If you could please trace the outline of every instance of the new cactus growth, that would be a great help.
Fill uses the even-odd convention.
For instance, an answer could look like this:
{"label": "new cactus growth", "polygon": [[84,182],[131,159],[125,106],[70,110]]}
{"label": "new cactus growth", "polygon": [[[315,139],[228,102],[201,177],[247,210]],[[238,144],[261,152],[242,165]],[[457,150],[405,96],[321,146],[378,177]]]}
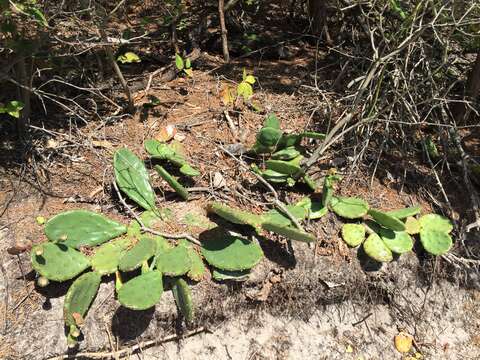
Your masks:
{"label": "new cactus growth", "polygon": [[163,292],[163,286],[162,275],[158,270],[153,270],[132,279],[122,285],[117,293],[119,302],[125,307],[134,310],[144,310],[152,307],[159,301]]}
{"label": "new cactus growth", "polygon": [[334,174],[330,174],[325,177],[323,186],[322,195],[322,203],[324,207],[328,208],[328,206],[329,206],[334,193],[334,184],[340,180],[341,180],[341,176]]}
{"label": "new cactus growth", "polygon": [[81,273],[90,266],[89,259],[84,255],[78,251],[62,244],[53,243],[47,242],[33,247],[31,253],[31,261],[33,269],[39,273],[42,276],[50,280],[57,281],[64,281],[72,279]]}
{"label": "new cactus growth", "polygon": [[157,255],[156,264],[156,268],[165,275],[170,276],[180,276],[185,274],[191,270],[192,263],[188,249],[184,246],[178,245],[175,247],[162,252]]}
{"label": "new cactus growth", "polygon": [[247,280],[250,274],[250,269],[241,271],[232,271],[217,269],[214,268],[212,272],[212,276],[215,280],[220,281],[230,280],[231,281],[243,281]]}
{"label": "new cactus growth", "polygon": [[304,242],[315,242],[316,238],[312,235],[308,233],[292,227],[279,225],[276,223],[266,222],[261,225],[264,230],[270,231],[277,234],[285,237],[292,240]]}
{"label": "new cactus growth", "polygon": [[131,271],[141,267],[143,263],[155,255],[157,248],[157,244],[155,240],[151,238],[147,237],[141,237],[139,241],[119,259],[118,266],[119,270],[124,271]]}
{"label": "new cactus growth", "polygon": [[418,205],[415,206],[396,210],[388,211],[387,214],[391,216],[395,217],[399,219],[403,219],[414,216],[420,213],[421,209],[422,208]]}
{"label": "new cactus growth", "polygon": [[192,322],[194,315],[194,311],[192,299],[190,289],[188,285],[184,279],[180,278],[173,279],[172,290],[173,294],[178,308],[183,315],[187,324]]}
{"label": "new cactus growth", "polygon": [[420,240],[425,250],[433,255],[442,255],[449,251],[453,244],[452,239],[449,234],[452,230],[453,226],[448,218],[435,214],[427,214],[419,218],[420,228]]}
{"label": "new cactus growth", "polygon": [[387,247],[393,252],[398,254],[402,254],[411,251],[413,247],[413,240],[407,232],[403,231],[394,231],[386,228],[382,228],[379,234]]}
{"label": "new cactus growth", "polygon": [[351,247],[355,247],[360,245],[365,239],[365,235],[366,231],[364,226],[360,224],[344,224],[341,231],[342,237],[345,242]]}
{"label": "new cactus growth", "polygon": [[88,310],[96,295],[101,281],[101,275],[96,272],[89,272],[82,275],[73,282],[68,291],[65,297],[64,306],[64,319],[66,327],[69,329],[69,337],[77,338],[80,334],[78,328],[82,326]]}
{"label": "new cactus growth", "polygon": [[156,164],[155,169],[162,178],[175,190],[181,198],[188,201],[189,195],[186,189],[169,173],[161,166]]}
{"label": "new cactus growth", "polygon": [[66,245],[71,247],[78,248],[81,246],[94,246],[105,242],[123,234],[127,231],[126,226],[109,219],[102,215],[86,210],[73,210],[60,213],[52,218],[45,224],[45,233],[49,240],[55,242],[61,242]]}
{"label": "new cactus growth", "polygon": [[389,215],[388,214],[374,209],[369,209],[368,213],[377,223],[389,229],[396,231],[405,231],[405,224],[396,217]]}
{"label": "new cactus growth", "polygon": [[128,249],[132,245],[132,240],[128,238],[120,238],[112,241],[108,243],[102,245],[96,249],[95,254],[91,257],[91,261],[92,269],[102,275],[106,275],[114,273],[117,271],[119,262]]}
{"label": "new cactus growth", "polygon": [[344,218],[351,219],[361,218],[366,215],[369,209],[368,203],[362,199],[358,198],[350,197],[332,197],[330,203],[330,208],[338,215]]}
{"label": "new cactus growth", "polygon": [[363,244],[363,247],[366,254],[373,259],[379,262],[390,262],[393,258],[392,252],[385,244],[380,237],[380,236],[375,233],[371,233],[368,237]]}
{"label": "new cactus growth", "polygon": [[149,181],[148,173],[143,162],[134,154],[130,150],[123,148],[124,149],[117,150],[114,155],[114,169],[116,182],[121,191],[125,193],[129,198],[146,210],[155,210],[155,196]]}
{"label": "new cactus growth", "polygon": [[232,235],[227,235],[223,236],[213,237],[202,243],[202,254],[207,262],[211,265],[222,270],[239,271],[249,269],[255,266],[263,257],[263,252],[261,248],[257,243],[241,237]]}
{"label": "new cactus growth", "polygon": [[237,209],[232,208],[228,206],[217,202],[214,202],[209,205],[208,211],[212,212],[221,217],[235,224],[245,225],[249,225],[253,227],[258,230],[260,227],[263,220],[261,216],[251,213]]}

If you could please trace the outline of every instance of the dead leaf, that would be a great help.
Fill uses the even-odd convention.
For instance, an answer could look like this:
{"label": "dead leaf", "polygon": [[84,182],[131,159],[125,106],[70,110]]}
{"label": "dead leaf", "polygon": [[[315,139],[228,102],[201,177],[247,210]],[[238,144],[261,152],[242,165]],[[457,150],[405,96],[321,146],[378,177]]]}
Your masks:
{"label": "dead leaf", "polygon": [[186,135],[182,133],[176,133],[173,138],[177,141],[182,142],[186,139]]}
{"label": "dead leaf", "polygon": [[221,93],[220,91],[222,101],[225,106],[227,106],[233,103],[235,99],[234,93],[234,89],[228,85],[224,85],[222,88]]}
{"label": "dead leaf", "polygon": [[7,253],[11,255],[18,255],[31,249],[31,247],[32,245],[30,241],[29,243],[18,243],[11,247],[7,248]]}
{"label": "dead leaf", "polygon": [[103,148],[104,148],[108,150],[113,150],[114,148],[113,144],[110,142],[106,140],[95,140],[91,142],[94,147]]}
{"label": "dead leaf", "polygon": [[397,350],[398,351],[402,353],[406,353],[410,351],[412,347],[413,339],[411,335],[403,331],[396,335],[394,340],[395,346]]}
{"label": "dead leaf", "polygon": [[167,125],[163,127],[162,127],[155,137],[155,139],[161,142],[167,142],[172,139],[175,135],[176,133],[176,129],[174,125],[170,124]]}
{"label": "dead leaf", "polygon": [[212,184],[214,188],[221,188],[227,186],[226,181],[223,176],[220,172],[215,172],[214,175],[213,182]]}

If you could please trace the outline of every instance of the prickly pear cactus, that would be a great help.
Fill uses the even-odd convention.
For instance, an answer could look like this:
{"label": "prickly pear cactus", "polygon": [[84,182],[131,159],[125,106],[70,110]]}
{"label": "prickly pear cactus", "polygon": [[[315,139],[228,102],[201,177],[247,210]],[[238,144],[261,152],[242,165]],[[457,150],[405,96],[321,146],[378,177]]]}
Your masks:
{"label": "prickly pear cactus", "polygon": [[302,160],[303,156],[300,155],[293,159],[288,161],[278,160],[266,160],[266,168],[282,174],[291,175],[297,175],[303,173],[303,169],[300,165],[300,161]]}
{"label": "prickly pear cactus", "polygon": [[387,215],[395,217],[399,219],[404,219],[410,217],[412,217],[420,213],[421,209],[420,205],[416,205],[416,206],[400,209],[389,211],[388,210]]}
{"label": "prickly pear cactus", "polygon": [[366,254],[373,259],[379,262],[390,262],[393,258],[392,251],[388,248],[380,237],[380,236],[375,233],[371,233],[368,237],[363,244],[363,247]]}
{"label": "prickly pear cactus", "polygon": [[432,230],[444,232],[449,233],[453,230],[453,226],[449,219],[443,216],[436,214],[427,214],[422,216],[421,216],[419,220],[420,224],[422,230]]}
{"label": "prickly pear cactus", "polygon": [[420,224],[418,220],[416,218],[412,217],[407,217],[407,219],[405,221],[406,232],[411,235],[418,234],[420,231]]}
{"label": "prickly pear cactus", "polygon": [[252,226],[256,229],[259,229],[263,220],[261,216],[251,213],[237,209],[232,208],[228,206],[217,202],[214,202],[209,205],[208,211],[212,212],[221,217],[235,224],[248,225]]}
{"label": "prickly pear cactus", "polygon": [[257,243],[239,236],[231,235],[212,237],[202,243],[202,254],[207,262],[211,265],[222,270],[239,271],[253,268],[263,257],[263,252],[261,248]]}
{"label": "prickly pear cactus", "polygon": [[[292,224],[292,221],[285,215],[276,209],[272,209],[263,215],[262,214],[263,222],[268,222],[273,223],[284,226],[288,226]],[[307,211],[305,207],[297,205],[287,205],[286,207],[290,214],[294,216],[298,220],[304,220],[307,215]]]}
{"label": "prickly pear cactus", "polygon": [[368,213],[377,223],[389,229],[396,231],[405,231],[405,224],[396,217],[387,214],[387,213],[379,211],[374,209],[369,209]]}
{"label": "prickly pear cactus", "polygon": [[264,222],[261,227],[265,230],[270,231],[277,234],[285,237],[292,240],[304,242],[315,242],[316,238],[312,235],[306,232],[300,230],[296,228],[289,226],[283,226],[276,223]]}
{"label": "prickly pear cactus", "polygon": [[322,203],[324,207],[328,208],[333,197],[334,191],[334,184],[339,181],[341,180],[341,176],[334,174],[330,174],[325,177],[323,186],[322,195]]}
{"label": "prickly pear cactus", "polygon": [[120,238],[112,241],[108,243],[104,244],[97,248],[94,254],[91,258],[92,269],[102,275],[106,275],[114,273],[117,271],[119,262],[120,260],[127,251],[132,244],[132,240],[128,238]]}
{"label": "prickly pear cactus", "polygon": [[119,259],[118,266],[119,270],[124,271],[131,271],[141,267],[143,263],[155,255],[157,248],[157,244],[155,240],[151,238],[144,236],[129,250]]}
{"label": "prickly pear cactus", "polygon": [[183,164],[179,169],[180,173],[181,173],[184,175],[192,177],[199,176],[200,174],[200,173],[197,169],[193,168],[190,164]]}
{"label": "prickly pear cactus", "polygon": [[190,279],[194,281],[198,281],[202,280],[206,273],[206,269],[204,263],[200,254],[196,251],[191,243],[184,239],[179,241],[179,246],[183,246],[187,249],[188,255],[190,259],[191,265],[190,269],[187,274]]}
{"label": "prickly pear cactus", "polygon": [[88,258],[78,251],[70,247],[60,244],[47,242],[33,247],[31,251],[31,261],[33,269],[39,273],[42,276],[50,280],[59,281],[64,281],[72,279],[81,273],[90,266],[90,262]]}
{"label": "prickly pear cactus", "polygon": [[141,160],[129,150],[123,147],[123,149],[117,150],[114,155],[114,169],[116,182],[120,190],[126,194],[130,199],[134,201],[140,206],[146,210],[151,210],[155,209],[155,196],[152,188],[150,184],[148,173],[142,160]]}
{"label": "prickly pear cactus", "polygon": [[156,264],[156,268],[165,275],[170,276],[180,276],[185,274],[191,270],[192,263],[188,249],[184,246],[178,245],[171,249],[164,251],[157,255]]}
{"label": "prickly pear cactus", "polygon": [[61,242],[66,245],[71,247],[78,248],[81,246],[93,246],[98,245],[123,234],[127,231],[126,226],[109,219],[106,217],[97,213],[85,210],[74,210],[61,213],[49,219],[45,226],[45,233],[49,240],[56,242]]}
{"label": "prickly pear cactus", "polygon": [[451,248],[453,243],[452,239],[448,233],[443,231],[439,231],[430,229],[420,229],[420,240],[425,250],[429,253],[436,256],[446,254]]}
{"label": "prickly pear cactus", "polygon": [[311,220],[319,219],[328,213],[328,208],[323,206],[322,202],[314,200],[308,197],[305,197],[295,204],[295,206],[299,206],[304,208],[305,209],[307,214],[306,217],[307,218]]}
{"label": "prickly pear cactus", "polygon": [[369,209],[368,203],[362,199],[358,198],[350,197],[332,197],[330,203],[330,207],[337,215],[348,219],[352,219],[361,218],[366,215]]}
{"label": "prickly pear cactus", "polygon": [[214,268],[212,272],[212,276],[215,280],[220,281],[235,281],[239,282],[247,280],[250,274],[250,269],[241,271],[232,271],[217,269]]}
{"label": "prickly pear cactus", "polygon": [[186,189],[170,174],[161,166],[156,164],[155,169],[162,178],[173,188],[181,198],[188,201],[189,195]]}
{"label": "prickly pear cactus", "polygon": [[134,310],[144,310],[152,307],[159,301],[163,292],[163,282],[162,275],[158,270],[153,270],[136,277],[123,284],[117,292],[119,302],[125,307]]}
{"label": "prickly pear cactus", "polygon": [[299,151],[294,147],[289,147],[284,149],[283,149],[276,152],[272,154],[271,158],[274,160],[281,160],[286,161],[291,160],[301,155],[300,151]]}
{"label": "prickly pear cactus", "polygon": [[366,231],[364,226],[360,224],[344,224],[341,231],[342,237],[345,242],[351,247],[355,247],[360,245],[365,239],[365,235]]}
{"label": "prickly pear cactus", "polygon": [[380,232],[380,236],[387,247],[393,252],[398,254],[402,254],[411,251],[413,247],[413,241],[409,234],[404,231],[394,231],[386,228],[382,228]]}
{"label": "prickly pear cactus", "polygon": [[82,326],[88,310],[96,295],[101,281],[101,275],[96,272],[89,272],[82,275],[73,282],[68,291],[65,297],[64,304],[64,319],[66,327],[69,329],[69,337],[76,338],[78,337],[79,333],[78,329]]}
{"label": "prickly pear cactus", "polygon": [[184,279],[180,278],[173,279],[172,290],[173,294],[178,308],[183,315],[187,324],[193,322],[194,312],[194,308],[191,295],[190,289],[188,285]]}

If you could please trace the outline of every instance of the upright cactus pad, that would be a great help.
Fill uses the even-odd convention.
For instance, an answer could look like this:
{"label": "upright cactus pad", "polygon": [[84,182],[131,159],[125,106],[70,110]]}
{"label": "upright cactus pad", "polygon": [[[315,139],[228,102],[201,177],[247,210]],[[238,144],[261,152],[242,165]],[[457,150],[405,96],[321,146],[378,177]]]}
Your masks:
{"label": "upright cactus pad", "polygon": [[403,219],[414,216],[420,213],[421,209],[420,205],[416,205],[416,206],[396,210],[388,211],[387,214],[391,216],[395,217],[399,219]]}
{"label": "upright cactus pad", "polygon": [[200,254],[196,251],[191,243],[184,239],[179,241],[179,246],[183,246],[186,247],[190,259],[191,265],[190,269],[187,274],[187,275],[191,280],[198,281],[202,280],[206,273],[206,269],[204,263]]}
{"label": "upright cactus pad", "polygon": [[380,237],[380,236],[375,233],[371,233],[368,237],[363,244],[363,247],[366,254],[373,259],[379,262],[390,262],[393,258],[392,251],[388,248]]}
{"label": "upright cactus pad", "polygon": [[250,274],[250,269],[241,271],[232,271],[217,269],[214,268],[212,272],[212,276],[215,280],[219,281],[223,281],[227,280],[232,281],[238,281],[238,282],[247,280]]}
{"label": "upright cactus pad", "polygon": [[265,127],[261,129],[257,135],[257,143],[265,147],[271,147],[273,151],[274,150],[279,142],[282,136],[282,131],[278,129],[270,127]]}
{"label": "upright cactus pad", "polygon": [[285,237],[292,240],[304,242],[315,242],[316,238],[312,235],[306,232],[300,230],[296,228],[289,226],[285,226],[279,225],[275,223],[266,222],[261,225],[264,230],[270,231],[277,234]]}
{"label": "upright cactus pad", "polygon": [[428,214],[421,216],[419,220],[420,224],[422,230],[431,230],[449,233],[453,230],[453,226],[449,219],[443,216],[436,214]]}
{"label": "upright cactus pad", "polygon": [[123,147],[123,149],[117,150],[114,155],[114,169],[116,182],[121,191],[125,193],[130,199],[134,201],[140,206],[146,210],[151,210],[155,209],[155,196],[149,181],[148,173],[142,160],[141,160],[129,150]]}
{"label": "upright cactus pad", "polygon": [[182,199],[187,200],[188,200],[189,196],[188,192],[176,179],[161,166],[156,164],[155,169],[162,178],[173,188]]}
{"label": "upright cactus pad", "polygon": [[68,291],[65,297],[64,304],[64,318],[65,324],[69,330],[69,336],[73,337],[77,337],[78,331],[77,329],[83,325],[83,320],[86,316],[87,312],[97,293],[101,280],[101,275],[96,272],[89,272],[82,275],[73,282]]}
{"label": "upright cactus pad", "polygon": [[212,212],[221,217],[231,222],[236,224],[249,225],[255,228],[255,229],[259,229],[263,220],[261,216],[251,213],[237,209],[232,208],[228,206],[217,202],[214,202],[209,205],[208,211]]}
{"label": "upright cactus pad", "polygon": [[328,208],[333,197],[334,193],[334,184],[342,179],[341,178],[340,176],[335,174],[330,174],[332,175],[327,175],[324,180],[322,192],[322,202],[323,206]]}
{"label": "upright cactus pad", "polygon": [[31,261],[33,269],[39,273],[42,276],[50,280],[59,281],[65,281],[74,278],[90,266],[90,262],[88,258],[78,251],[70,247],[60,244],[47,242],[33,247],[31,251]]}
{"label": "upright cactus pad", "polygon": [[81,246],[94,246],[100,244],[125,233],[127,230],[126,226],[109,219],[106,217],[97,213],[85,210],[73,210],[60,213],[52,218],[45,224],[45,233],[49,240],[56,242],[61,242],[68,246],[78,248]]}
{"label": "upright cactus pad", "polygon": [[118,291],[118,301],[125,307],[134,310],[144,310],[152,307],[159,301],[163,292],[163,286],[162,275],[159,271],[153,270],[136,277],[123,284]]}
{"label": "upright cactus pad", "polygon": [[132,245],[132,240],[128,238],[120,238],[112,241],[108,243],[102,245],[96,249],[95,254],[91,258],[92,269],[102,275],[105,275],[114,273],[117,271],[119,262],[128,249]]}
{"label": "upright cactus pad", "polygon": [[193,322],[194,313],[194,309],[190,289],[188,285],[184,279],[180,278],[176,278],[173,282],[172,289],[173,294],[178,308],[183,315],[187,324]]}
{"label": "upright cactus pad", "polygon": [[152,257],[156,252],[157,248],[157,244],[155,240],[151,238],[144,236],[128,251],[123,255],[119,261],[118,266],[119,270],[124,271],[131,271],[141,267],[143,263]]}
{"label": "upright cactus pad", "polygon": [[386,228],[382,228],[380,232],[380,236],[387,247],[393,252],[398,254],[402,254],[411,251],[413,247],[413,241],[409,234],[404,231],[394,231]]}
{"label": "upright cactus pad", "polygon": [[368,213],[377,223],[389,229],[396,231],[405,231],[405,224],[396,217],[387,214],[387,213],[379,211],[374,209],[369,209]]}
{"label": "upright cactus pad", "polygon": [[407,217],[405,221],[406,232],[411,235],[418,234],[420,231],[420,224],[418,220],[416,218],[412,217]]}
{"label": "upright cactus pad", "polygon": [[257,243],[241,237],[232,235],[226,235],[213,237],[202,243],[202,254],[207,262],[214,267],[224,270],[237,271],[250,269],[256,265],[263,257],[263,252],[261,248]]}
{"label": "upright cactus pad", "polygon": [[331,209],[339,216],[344,218],[351,219],[361,218],[366,215],[369,209],[368,203],[362,199],[358,198],[350,197],[332,197],[330,204]]}
{"label": "upright cactus pad", "polygon": [[453,244],[452,239],[448,233],[444,231],[439,231],[428,228],[426,229],[421,229],[420,234],[420,240],[425,250],[429,253],[436,256],[445,254],[449,251]]}
{"label": "upright cactus pad", "polygon": [[365,235],[366,231],[364,226],[360,224],[344,224],[341,231],[342,237],[345,242],[351,247],[355,247],[360,245],[365,239]]}
{"label": "upright cactus pad", "polygon": [[167,250],[157,255],[156,264],[156,268],[165,275],[170,276],[180,276],[185,274],[191,270],[192,263],[188,249],[184,246],[178,244],[176,247]]}
{"label": "upright cactus pad", "polygon": [[276,115],[273,113],[269,113],[271,114],[268,114],[264,122],[263,128],[264,127],[268,127],[276,129],[280,129],[280,122]]}

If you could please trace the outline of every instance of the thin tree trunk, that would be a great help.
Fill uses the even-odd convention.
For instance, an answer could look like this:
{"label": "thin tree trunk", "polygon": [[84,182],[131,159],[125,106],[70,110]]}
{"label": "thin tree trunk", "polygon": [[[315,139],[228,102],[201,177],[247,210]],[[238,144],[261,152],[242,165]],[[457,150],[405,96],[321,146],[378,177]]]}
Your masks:
{"label": "thin tree trunk", "polygon": [[228,47],[227,28],[226,30],[224,11],[224,0],[219,0],[218,6],[220,22],[221,31],[222,43],[223,52],[224,60],[227,62],[231,61],[230,60]]}
{"label": "thin tree trunk", "polygon": [[21,57],[17,64],[17,72],[18,82],[23,86],[20,90],[22,102],[23,102],[24,106],[21,112],[21,115],[17,122],[17,131],[19,136],[22,140],[25,139],[26,133],[26,128],[29,123],[30,116],[31,112],[30,95],[30,84],[26,69],[25,58]]}
{"label": "thin tree trunk", "polygon": [[467,94],[470,99],[474,101],[480,96],[480,50],[477,54],[476,60],[471,73],[469,77],[467,90]]}

